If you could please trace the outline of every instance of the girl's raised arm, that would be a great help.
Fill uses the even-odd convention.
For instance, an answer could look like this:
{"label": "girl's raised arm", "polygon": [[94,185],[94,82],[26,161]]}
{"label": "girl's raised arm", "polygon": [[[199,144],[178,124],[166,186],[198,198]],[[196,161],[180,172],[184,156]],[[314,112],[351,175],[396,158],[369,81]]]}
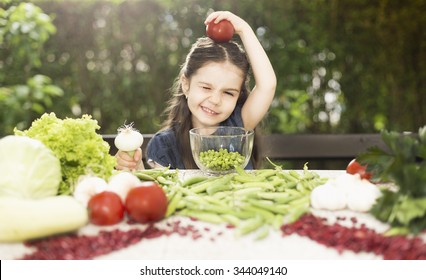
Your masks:
{"label": "girl's raised arm", "polygon": [[261,44],[257,38],[253,30],[247,22],[230,12],[226,11],[217,11],[219,12],[214,12],[207,17],[205,22],[206,26],[210,21],[218,22],[225,19],[231,22],[234,27],[235,31],[240,37],[246,51],[253,73],[255,81],[255,85],[242,109],[242,118],[246,129],[254,129],[266,114],[271,104],[275,94],[276,84],[277,83],[275,73],[268,57]]}

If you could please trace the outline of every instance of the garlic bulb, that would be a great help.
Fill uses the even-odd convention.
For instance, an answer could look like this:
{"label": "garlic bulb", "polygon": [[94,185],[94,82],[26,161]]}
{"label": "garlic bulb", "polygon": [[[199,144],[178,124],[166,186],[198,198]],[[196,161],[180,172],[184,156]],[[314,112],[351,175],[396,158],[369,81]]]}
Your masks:
{"label": "garlic bulb", "polygon": [[368,212],[372,207],[375,203],[377,199],[381,196],[381,193],[377,186],[364,179],[355,187],[357,188],[352,188],[348,189],[347,194],[347,200],[348,208],[354,211],[361,212]]}
{"label": "garlic bulb", "polygon": [[331,183],[327,183],[317,187],[312,191],[311,196],[311,206],[317,209],[332,210],[340,210],[346,208],[346,194],[344,190],[335,185]]}
{"label": "garlic bulb", "polygon": [[90,175],[85,175],[80,177],[78,182],[74,189],[73,194],[74,198],[85,206],[87,207],[88,202],[93,195],[97,193],[101,192],[105,190],[107,186],[107,182],[103,179],[99,177]]}
{"label": "garlic bulb", "polygon": [[326,184],[319,186],[312,190],[311,195],[311,207],[318,209],[331,210],[331,211],[344,209],[347,208],[354,211],[361,212],[368,212],[376,202],[377,198],[381,196],[381,193],[378,187],[367,180],[363,179],[357,174],[353,175],[345,173],[340,176],[328,181]]}
{"label": "garlic bulb", "polygon": [[141,182],[138,177],[129,172],[125,171],[116,174],[110,177],[108,184],[106,188],[109,191],[115,192],[119,195],[123,202],[123,204],[125,200],[128,192],[133,188],[139,185],[140,185]]}

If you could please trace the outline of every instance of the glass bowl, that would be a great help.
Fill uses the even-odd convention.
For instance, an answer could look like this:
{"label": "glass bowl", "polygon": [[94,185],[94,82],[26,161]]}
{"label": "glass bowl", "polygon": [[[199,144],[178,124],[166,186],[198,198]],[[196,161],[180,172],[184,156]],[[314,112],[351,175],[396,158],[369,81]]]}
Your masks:
{"label": "glass bowl", "polygon": [[210,175],[220,175],[235,172],[236,167],[245,168],[249,161],[252,153],[254,138],[254,130],[247,130],[242,127],[238,127],[216,126],[217,127],[195,128],[190,130],[190,141],[193,157],[195,162],[201,171]]}

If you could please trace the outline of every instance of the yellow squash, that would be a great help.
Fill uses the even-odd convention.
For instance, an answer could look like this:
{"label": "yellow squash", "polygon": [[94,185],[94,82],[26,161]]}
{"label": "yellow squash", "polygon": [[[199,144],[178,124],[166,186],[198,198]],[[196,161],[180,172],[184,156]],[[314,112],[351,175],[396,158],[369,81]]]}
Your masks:
{"label": "yellow squash", "polygon": [[87,224],[88,220],[88,214],[86,208],[71,196],[54,196],[40,199],[27,199],[11,197],[0,197],[0,242],[18,242],[74,231]]}

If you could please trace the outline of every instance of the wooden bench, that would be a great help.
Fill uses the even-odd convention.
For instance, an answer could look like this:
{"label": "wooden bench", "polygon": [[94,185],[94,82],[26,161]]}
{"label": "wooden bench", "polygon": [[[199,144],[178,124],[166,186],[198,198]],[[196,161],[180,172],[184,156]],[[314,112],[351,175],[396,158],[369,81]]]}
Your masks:
{"label": "wooden bench", "polygon": [[[298,162],[299,167],[301,162],[305,161],[330,162],[334,161],[336,162],[340,161],[340,165],[330,165],[332,166],[318,165],[312,167],[317,168],[343,168],[350,160],[354,158],[360,153],[366,151],[368,147],[377,146],[383,149],[386,147],[381,138],[381,134],[272,134],[268,135],[263,135],[258,138],[259,153],[261,158],[265,159],[267,157],[273,161],[293,161]],[[114,145],[115,134],[109,134],[102,137],[111,145],[111,154],[115,154],[117,150]],[[154,134],[144,134],[144,142],[142,148],[145,152],[148,143]]]}
{"label": "wooden bench", "polygon": [[272,159],[343,159],[354,158],[360,153],[365,151],[372,146],[377,146],[380,148],[386,148],[382,140],[380,134],[290,134],[286,135],[280,134],[272,134],[266,135],[260,137],[260,153],[262,157],[268,157]]}

